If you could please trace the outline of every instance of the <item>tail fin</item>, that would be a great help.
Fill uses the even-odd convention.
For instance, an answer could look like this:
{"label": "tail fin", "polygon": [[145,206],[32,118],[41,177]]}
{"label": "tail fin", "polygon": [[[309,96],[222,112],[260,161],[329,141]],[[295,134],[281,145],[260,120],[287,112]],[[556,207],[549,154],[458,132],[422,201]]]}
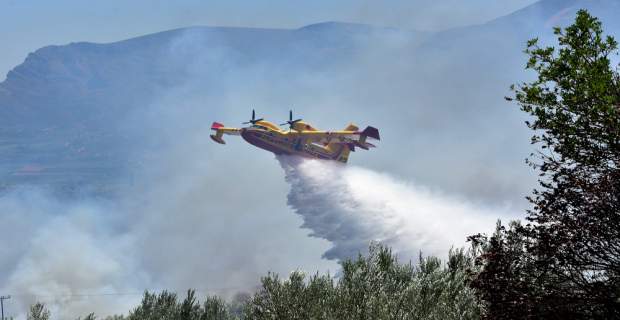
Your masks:
{"label": "tail fin", "polygon": [[220,128],[222,128],[225,126],[222,124],[217,122],[213,122],[212,126],[211,127],[212,130],[216,130]]}
{"label": "tail fin", "polygon": [[379,130],[376,128],[371,126],[367,126],[362,132],[362,135],[368,137],[378,140],[380,140]]}
{"label": "tail fin", "polygon": [[370,147],[374,147],[375,146],[371,144],[366,142],[367,138],[369,137],[378,140],[380,140],[379,132],[378,129],[370,126],[367,126],[361,133],[359,139],[356,143],[356,145],[366,150]]}
{"label": "tail fin", "polygon": [[225,142],[222,138],[223,134],[223,131],[218,129],[224,128],[223,127],[225,126],[222,124],[214,121],[211,127],[212,130],[216,131],[216,134],[214,135],[210,135],[211,139],[216,142],[220,144],[225,144]]}

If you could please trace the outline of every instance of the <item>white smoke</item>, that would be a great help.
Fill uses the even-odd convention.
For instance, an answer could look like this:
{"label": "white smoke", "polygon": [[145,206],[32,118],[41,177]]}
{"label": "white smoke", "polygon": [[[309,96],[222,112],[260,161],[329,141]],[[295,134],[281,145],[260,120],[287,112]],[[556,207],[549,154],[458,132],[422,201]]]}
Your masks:
{"label": "white smoke", "polygon": [[382,243],[389,246],[402,258],[411,259],[420,253],[441,256],[445,256],[451,246],[460,247],[466,245],[466,237],[479,232],[492,231],[497,217],[508,217],[516,215],[510,213],[508,208],[489,208],[460,199],[448,196],[411,183],[400,181],[388,175],[355,166],[346,166],[339,163],[279,156],[279,160],[286,173],[286,179],[291,187],[287,202],[304,220],[303,227],[312,230],[311,235],[329,240],[334,246],[323,254],[328,259],[342,259],[354,257],[359,253],[364,253],[371,241]]}
{"label": "white smoke", "polygon": [[[182,295],[188,288],[196,289],[199,297],[214,293],[228,299],[235,293],[253,291],[263,275],[270,271],[285,274],[296,269],[327,271],[325,267],[334,262],[320,261],[320,255],[326,246],[315,249],[307,242],[322,243],[307,238],[296,226],[300,223],[299,219],[286,212],[275,212],[272,204],[268,201],[261,202],[261,208],[249,209],[259,200],[223,207],[212,197],[221,197],[223,202],[230,202],[231,190],[223,187],[221,191],[209,190],[216,180],[203,171],[194,178],[189,178],[181,172],[175,172],[179,177],[177,182],[170,178],[165,182],[148,181],[161,187],[152,187],[145,191],[128,193],[128,198],[110,200],[81,198],[76,200],[63,199],[33,188],[17,190],[0,197],[0,209],[2,226],[0,254],[0,293],[13,295],[11,300],[5,303],[5,314],[24,320],[29,306],[36,302],[43,302],[50,308],[53,319],[73,319],[94,312],[98,317],[127,312],[137,305],[144,290],[156,291],[169,290]],[[266,237],[262,231],[272,227],[281,230]],[[267,197],[268,189],[245,198]],[[293,253],[301,244],[308,253]],[[278,202],[284,204],[283,196],[277,196]]]}
{"label": "white smoke", "polygon": [[[111,203],[97,199],[70,201],[35,192],[11,193],[0,198],[0,293],[14,295],[4,310],[11,316],[23,318],[29,304],[39,300],[49,304],[54,318],[76,318],[92,311],[101,317],[112,313],[126,313],[139,299],[143,289],[183,291],[195,287],[199,293],[222,294],[252,289],[268,271],[284,274],[295,269],[319,271],[337,267],[334,261],[365,251],[370,240],[379,240],[408,258],[423,253],[444,255],[451,245],[462,246],[467,235],[491,229],[497,216],[505,217],[506,209],[486,208],[362,168],[312,161],[297,163],[282,161],[291,187],[288,202],[299,215],[292,215],[284,200],[288,188],[270,154],[231,139],[224,149],[208,140],[208,122],[216,120],[233,125],[248,115],[250,106],[260,106],[260,114],[270,118],[286,115],[289,103],[295,103],[295,111],[326,128],[345,125],[341,121],[354,113],[356,121],[381,127],[386,136],[407,137],[382,146],[381,155],[368,161],[373,168],[390,168],[391,173],[419,179],[421,183],[471,197],[500,201],[520,196],[522,188],[530,185],[521,170],[516,131],[507,125],[511,117],[508,111],[479,113],[455,106],[466,105],[497,107],[491,98],[509,85],[474,71],[455,75],[451,63],[460,52],[447,51],[445,56],[432,55],[432,60],[413,58],[413,44],[420,40],[392,39],[380,42],[370,41],[342,67],[299,72],[282,63],[235,64],[236,51],[217,44],[216,33],[203,34],[192,28],[172,43],[161,59],[163,65],[179,72],[180,84],[159,92],[147,114],[140,109],[121,125],[140,132],[140,144],[156,145],[156,154],[143,157],[144,172],[131,172],[132,190],[115,190],[120,196]],[[253,52],[255,39],[249,39],[239,52]],[[310,239],[297,227],[302,224],[320,239]],[[445,81],[462,80],[450,84],[450,94],[445,94]],[[277,54],[271,53],[266,61],[276,60]],[[500,75],[511,74],[502,66]],[[448,149],[450,156],[438,157]],[[414,154],[409,150],[428,150]]]}
{"label": "white smoke", "polygon": [[[92,312],[100,317],[120,313],[126,313],[138,303],[144,290],[158,291],[168,290],[183,294],[187,289],[194,288],[201,299],[209,293],[228,298],[239,292],[252,292],[269,271],[285,274],[297,269],[325,272],[336,268],[334,261],[321,260],[321,253],[329,247],[327,242],[308,238],[304,230],[300,230],[301,219],[285,209],[286,184],[281,178],[281,170],[268,155],[264,160],[271,165],[261,172],[280,180],[281,188],[254,188],[254,166],[223,176],[215,169],[224,165],[223,161],[233,162],[233,167],[242,168],[245,162],[227,159],[213,160],[206,167],[202,161],[208,156],[181,157],[179,152],[170,152],[170,164],[158,163],[158,172],[145,177],[138,176],[136,186],[130,187],[119,198],[107,199],[90,198],[65,199],[31,188],[17,190],[0,196],[1,228],[0,239],[4,243],[0,250],[0,293],[13,295],[5,305],[5,314],[23,320],[30,304],[41,301],[51,308],[53,319],[74,319]],[[232,180],[245,188],[226,182]]]}
{"label": "white smoke", "polygon": [[135,292],[135,288],[144,288],[146,275],[138,270],[135,259],[134,240],[130,233],[119,229],[116,221],[121,212],[107,206],[105,201],[62,201],[38,189],[27,188],[16,190],[1,197],[0,210],[3,215],[3,231],[2,238],[6,248],[2,255],[5,263],[0,266],[4,272],[0,277],[0,289],[13,296],[5,305],[5,314],[19,318],[24,318],[29,305],[38,301],[46,303],[56,318],[73,318],[93,312],[104,315],[120,310],[127,310],[139,300],[139,294],[132,297],[114,295],[105,297],[100,294]]}
{"label": "white smoke", "polygon": [[[286,185],[276,188],[252,188],[243,195],[245,201],[233,201],[234,191],[217,179],[213,171],[190,166],[194,161],[174,158],[179,171],[167,168],[162,179],[146,179],[151,186],[142,190],[139,186],[124,199],[107,200],[97,199],[63,200],[32,189],[18,190],[1,197],[0,210],[3,214],[3,241],[11,244],[2,247],[0,290],[15,295],[8,306],[9,314],[23,318],[29,305],[37,301],[46,302],[55,318],[73,318],[93,312],[100,316],[127,312],[139,301],[142,291],[167,289],[181,293],[188,288],[197,288],[199,294],[218,294],[226,296],[239,291],[252,290],[263,274],[272,271],[283,274],[295,269],[324,271],[333,266],[333,261],[319,261],[320,252],[330,260],[340,260],[365,252],[370,241],[385,243],[404,259],[412,259],[419,253],[444,256],[451,246],[463,246],[467,235],[491,230],[496,218],[511,216],[506,208],[487,208],[356,166],[347,166],[332,162],[285,157],[278,157],[290,187],[288,203],[300,217],[277,210],[286,193]],[[242,185],[253,185],[253,177],[232,174],[227,177]],[[297,227],[312,229],[312,236],[328,241],[309,240]],[[265,175],[277,177],[278,168],[266,168]]]}

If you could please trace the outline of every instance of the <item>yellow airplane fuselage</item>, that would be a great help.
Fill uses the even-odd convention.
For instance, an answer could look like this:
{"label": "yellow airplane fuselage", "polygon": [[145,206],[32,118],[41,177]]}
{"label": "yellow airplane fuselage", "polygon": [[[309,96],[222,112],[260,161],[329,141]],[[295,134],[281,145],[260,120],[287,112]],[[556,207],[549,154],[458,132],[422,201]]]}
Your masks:
{"label": "yellow airplane fuselage", "polygon": [[[272,152],[278,155],[282,154],[287,155],[296,155],[304,157],[331,160],[335,160],[346,163],[347,162],[350,150],[347,146],[335,146],[323,145],[307,141],[299,132],[294,130],[288,131],[281,130],[274,125],[265,121],[261,121],[250,127],[240,129],[242,138],[251,144],[262,149]],[[307,124],[303,123],[296,123],[296,127],[302,128],[306,129]]]}
{"label": "yellow airplane fuselage", "polygon": [[219,123],[214,122],[211,129],[217,132],[210,137],[219,144],[224,144],[223,135],[239,135],[250,144],[278,155],[294,155],[311,158],[330,160],[334,160],[345,163],[347,162],[351,151],[355,151],[356,146],[366,150],[376,146],[365,141],[368,137],[379,140],[379,133],[376,128],[368,127],[363,131],[358,131],[358,127],[352,124],[348,125],[343,131],[319,131],[300,119],[296,120],[289,120],[290,130],[286,131],[281,129],[273,123],[259,119],[254,121],[254,111],[250,126],[243,128],[229,128]]}

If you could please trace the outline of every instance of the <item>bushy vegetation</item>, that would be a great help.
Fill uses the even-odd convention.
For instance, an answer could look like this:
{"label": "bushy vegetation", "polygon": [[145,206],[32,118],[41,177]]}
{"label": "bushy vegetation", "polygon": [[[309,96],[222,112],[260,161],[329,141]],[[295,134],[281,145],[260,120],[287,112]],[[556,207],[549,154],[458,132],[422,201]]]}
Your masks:
{"label": "bushy vegetation", "polygon": [[183,301],[179,301],[175,293],[164,291],[158,295],[153,293],[146,292],[140,305],[130,312],[125,320],[157,320],[172,319],[195,320],[222,320],[237,319],[231,312],[232,308],[221,299],[216,296],[208,296],[202,304],[198,301],[193,290],[189,290],[186,297]]}
{"label": "bushy vegetation", "polygon": [[[368,256],[360,256],[356,259],[343,262],[341,274],[337,276],[315,274],[309,277],[301,271],[292,272],[287,279],[280,279],[278,275],[270,274],[262,278],[261,286],[254,295],[244,300],[237,299],[236,303],[228,303],[215,296],[209,297],[201,304],[197,299],[194,291],[190,290],[184,300],[179,300],[176,294],[164,291],[158,294],[146,292],[141,303],[127,315],[111,317],[107,320],[218,320],[241,319],[478,319],[481,311],[472,289],[466,285],[467,272],[473,265],[473,256],[462,250],[450,251],[447,264],[434,257],[420,257],[417,264],[399,262],[388,248],[378,245],[371,245]],[[40,303],[32,307],[30,320],[47,320],[50,314]],[[94,315],[90,314],[86,318],[94,320]]]}
{"label": "bushy vegetation", "polygon": [[30,307],[27,318],[29,320],[49,320],[50,316],[50,312],[46,309],[44,304],[40,303],[36,303]]}
{"label": "bushy vegetation", "polygon": [[420,258],[416,265],[399,263],[389,249],[381,246],[372,245],[368,257],[362,257],[342,263],[342,274],[336,278],[326,275],[322,276],[317,274],[309,277],[299,272],[292,273],[288,279],[280,280],[277,275],[269,275],[262,279],[262,287],[251,299],[243,312],[246,319],[477,319],[480,313],[480,309],[471,288],[466,285],[467,271],[472,265],[472,257],[461,250],[450,252],[447,264],[442,264],[440,260],[434,257]]}

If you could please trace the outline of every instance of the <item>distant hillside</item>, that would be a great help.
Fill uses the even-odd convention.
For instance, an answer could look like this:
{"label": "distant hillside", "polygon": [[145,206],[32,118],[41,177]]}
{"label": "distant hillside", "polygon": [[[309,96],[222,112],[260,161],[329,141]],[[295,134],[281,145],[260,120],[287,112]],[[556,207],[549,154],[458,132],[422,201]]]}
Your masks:
{"label": "distant hillside", "polygon": [[[357,95],[360,102],[350,110],[334,110],[328,114],[317,109],[317,117],[332,118],[332,114],[355,114],[356,110],[368,112],[394,136],[414,136],[398,148],[428,150],[415,156],[447,162],[442,166],[450,170],[449,160],[441,160],[442,140],[449,148],[456,138],[440,135],[446,130],[434,128],[439,140],[432,145],[417,138],[421,136],[416,130],[429,130],[429,125],[445,126],[455,130],[456,137],[467,137],[470,131],[488,130],[492,126],[509,129],[506,113],[497,107],[509,84],[515,82],[524,65],[523,50],[526,38],[550,33],[551,25],[570,23],[577,9],[584,6],[603,19],[606,30],[620,34],[620,2],[611,0],[544,0],[516,12],[481,25],[455,29],[433,34],[333,22],[316,24],[293,30],[207,27],[195,27],[172,30],[107,44],[81,42],[42,48],[28,55],[24,62],[9,72],[5,81],[0,84],[0,174],[5,187],[26,182],[74,185],[111,180],[137,161],[132,157],[147,145],[140,140],[150,135],[139,119],[169,117],[151,106],[166,101],[172,109],[184,103],[183,99],[165,100],[169,90],[203,91],[207,99],[235,100],[235,89],[264,88],[265,83],[273,82],[272,91],[283,90],[289,78],[308,86],[307,93],[316,88]],[[514,139],[506,133],[487,147],[492,154],[505,154],[501,147]],[[366,88],[340,88],[339,84],[348,80],[351,84],[361,80],[369,80]],[[370,66],[380,61],[390,67],[359,68],[350,61],[362,61]],[[385,99],[363,97],[373,90],[382,90]],[[498,157],[491,166],[517,166]],[[430,174],[420,169],[412,173],[423,179]],[[238,105],[239,110],[247,113],[249,105]],[[392,70],[407,80],[392,78]],[[211,121],[202,112],[204,127]],[[463,157],[469,157],[472,151],[461,150]],[[403,160],[397,164],[407,169],[407,163]],[[387,54],[381,52],[386,46],[391,51]],[[496,192],[496,189],[472,192]],[[508,176],[503,183],[512,184]],[[398,149],[385,150],[396,154]]]}
{"label": "distant hillside", "polygon": [[[193,71],[193,66],[184,63],[199,56],[205,57],[198,63],[204,63],[214,79],[231,69],[263,64],[282,70],[282,74],[296,74],[319,68],[327,68],[349,57],[356,46],[356,37],[368,35],[374,28],[369,26],[339,23],[322,23],[294,30],[206,27],[195,27],[172,30],[108,44],[79,42],[61,46],[48,46],[28,55],[24,62],[9,72],[5,81],[0,84],[0,150],[4,153],[0,164],[6,185],[18,180],[43,183],[61,180],[72,185],[116,175],[129,162],[132,151],[136,146],[135,131],[126,128],[125,118],[131,114],[148,112],[149,106],[164,91],[184,83]],[[187,55],[187,59],[169,56],[180,53]]]}
{"label": "distant hillside", "polygon": [[334,23],[326,23],[309,26],[296,30],[204,27],[195,27],[172,30],[108,44],[99,44],[82,42],[59,46],[44,47],[29,55],[24,62],[9,72],[5,81],[0,84],[0,110],[4,118],[28,119],[26,124],[57,124],[71,121],[98,120],[117,117],[126,109],[148,104],[148,99],[153,92],[173,86],[184,79],[187,66],[167,64],[165,58],[178,39],[190,38],[193,47],[183,48],[189,54],[199,54],[198,50],[208,49],[226,57],[231,66],[264,63],[277,64],[284,68],[293,67],[292,71],[305,68],[327,67],[350,55],[355,46],[355,37],[371,31],[369,26]]}

